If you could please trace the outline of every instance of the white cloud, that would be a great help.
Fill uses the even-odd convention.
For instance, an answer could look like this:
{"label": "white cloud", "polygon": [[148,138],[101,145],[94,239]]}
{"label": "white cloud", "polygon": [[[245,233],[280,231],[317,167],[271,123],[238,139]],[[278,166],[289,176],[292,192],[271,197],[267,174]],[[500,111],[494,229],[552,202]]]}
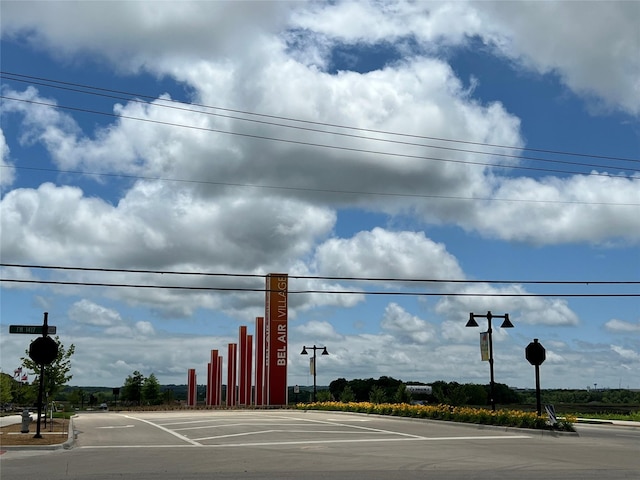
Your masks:
{"label": "white cloud", "polygon": [[528,178],[508,179],[502,180],[494,194],[494,198],[516,200],[479,203],[474,213],[475,218],[461,225],[472,226],[481,232],[502,239],[544,244],[578,243],[583,242],[602,243],[615,238],[634,243],[640,242],[640,217],[636,214],[640,200],[640,177],[630,178],[577,175],[563,179],[550,177],[540,180]]}
{"label": "white cloud", "polygon": [[0,188],[4,188],[13,184],[15,177],[15,169],[13,164],[10,160],[10,151],[5,138],[4,133],[0,128]]}
{"label": "white cloud", "polygon": [[624,1],[603,2],[476,2],[471,5],[478,10],[484,28],[478,33],[495,44],[500,51],[531,69],[541,73],[555,72],[572,91],[597,99],[607,107],[613,107],[634,115],[640,114],[640,57],[638,51],[640,44],[637,27],[640,22],[640,3]]}
{"label": "white cloud", "polygon": [[85,299],[84,299],[77,302],[75,302],[69,310],[68,315],[71,320],[79,324],[106,327],[122,324],[123,320],[117,311],[102,306]]}
{"label": "white cloud", "polygon": [[435,338],[435,328],[426,321],[416,316],[410,314],[396,303],[390,303],[385,309],[381,323],[382,330],[395,335],[401,340],[405,339],[411,342],[421,344],[425,344],[431,341]]}
{"label": "white cloud", "polygon": [[363,231],[348,239],[333,238],[328,240],[318,247],[315,259],[318,271],[328,275],[338,275],[348,277],[383,278],[446,279],[462,279],[464,275],[454,256],[447,252],[446,247],[429,239],[421,232],[393,232],[378,227],[370,231]]}
{"label": "white cloud", "polygon": [[[529,296],[527,291],[521,285],[510,285],[498,288],[484,283],[476,283],[460,287],[456,293],[472,293],[478,296],[448,296],[441,299],[436,306],[436,312],[453,321],[461,322],[460,312],[472,312],[477,314],[491,311],[495,315],[502,315],[509,312],[511,322],[515,325],[521,323],[533,325],[572,326],[578,325],[580,319],[564,299]],[[507,296],[511,293],[515,296]]]}
{"label": "white cloud", "polygon": [[605,328],[610,331],[616,333],[631,333],[640,332],[640,321],[635,323],[623,320],[617,319],[611,319],[605,323]]}
{"label": "white cloud", "polygon": [[621,346],[615,345],[611,345],[611,349],[625,360],[636,361],[640,361],[640,353],[634,350],[628,349]]}

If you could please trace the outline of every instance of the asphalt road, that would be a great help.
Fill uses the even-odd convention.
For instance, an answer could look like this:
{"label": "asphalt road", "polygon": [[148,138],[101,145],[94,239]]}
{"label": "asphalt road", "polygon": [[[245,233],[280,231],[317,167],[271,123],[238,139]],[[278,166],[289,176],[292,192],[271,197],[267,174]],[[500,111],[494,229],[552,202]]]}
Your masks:
{"label": "asphalt road", "polygon": [[358,480],[427,479],[431,480],[484,479],[544,480],[555,479],[638,479],[640,470],[640,428],[611,425],[579,425],[579,435],[552,434],[526,430],[500,428],[423,420],[329,412],[307,412],[291,410],[269,411],[187,411],[150,413],[114,412],[82,414],[75,419],[76,441],[73,449],[42,452],[10,451],[0,456],[0,475],[2,480],[39,479],[87,479],[106,480],[128,478],[137,480],[192,479],[348,479]]}

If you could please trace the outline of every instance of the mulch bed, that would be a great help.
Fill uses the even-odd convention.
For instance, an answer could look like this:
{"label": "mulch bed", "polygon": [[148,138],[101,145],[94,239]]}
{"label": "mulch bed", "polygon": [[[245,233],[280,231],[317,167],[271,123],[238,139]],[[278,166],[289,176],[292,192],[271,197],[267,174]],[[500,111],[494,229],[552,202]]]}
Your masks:
{"label": "mulch bed", "polygon": [[34,438],[37,430],[37,421],[32,421],[29,426],[29,433],[20,433],[22,428],[20,423],[6,426],[0,428],[0,447],[5,446],[19,446],[52,445],[61,444],[67,441],[69,436],[68,431],[70,424],[69,420],[65,419],[53,419],[53,422],[47,419],[47,424],[45,429],[44,421],[41,421],[40,433],[43,438]]}

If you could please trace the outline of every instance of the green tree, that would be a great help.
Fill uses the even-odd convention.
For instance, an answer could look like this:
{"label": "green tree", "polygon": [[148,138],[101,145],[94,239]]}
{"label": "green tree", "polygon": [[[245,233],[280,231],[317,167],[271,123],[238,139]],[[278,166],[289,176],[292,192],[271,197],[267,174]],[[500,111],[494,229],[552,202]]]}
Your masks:
{"label": "green tree", "polygon": [[331,394],[330,390],[320,390],[318,391],[317,392],[317,402],[327,402],[331,401]]}
{"label": "green tree", "polygon": [[170,405],[174,403],[175,401],[175,397],[174,390],[171,388],[167,388],[169,389],[164,390],[163,395],[162,393],[163,400],[165,404]]}
{"label": "green tree", "polygon": [[82,410],[84,407],[84,403],[85,395],[84,391],[80,388],[80,389],[76,388],[71,392],[69,393],[67,398],[70,403],[74,406],[79,406]]}
{"label": "green tree", "polygon": [[329,386],[330,391],[333,398],[339,398],[344,389],[348,384],[347,380],[344,378],[339,378],[337,379],[332,381]]}
{"label": "green tree", "polygon": [[142,388],[144,381],[144,376],[137,370],[132,373],[133,374],[128,376],[123,387],[121,389],[121,396],[122,400],[134,403],[140,405],[142,400]]}
{"label": "green tree", "polygon": [[160,385],[154,373],[151,373],[148,377],[144,379],[142,387],[142,397],[144,401],[150,404],[154,405],[160,403]]}
{"label": "green tree", "polygon": [[0,404],[7,404],[12,402],[13,398],[12,388],[12,384],[15,380],[9,375],[4,373],[0,373]]}
{"label": "green tree", "polygon": [[401,383],[398,387],[394,395],[394,403],[411,403],[412,399],[412,395],[407,389],[405,384]]}
{"label": "green tree", "polygon": [[369,400],[371,403],[380,404],[386,402],[386,396],[385,391],[382,387],[378,385],[374,385],[370,391],[369,396]]}
{"label": "green tree", "polygon": [[346,403],[355,401],[356,398],[352,388],[348,385],[346,385],[340,395],[340,402]]}
{"label": "green tree", "polygon": [[[52,363],[44,367],[44,393],[50,400],[54,400],[56,395],[66,383],[70,381],[72,376],[69,372],[71,368],[71,357],[75,352],[75,346],[72,344],[66,349],[57,335],[54,339],[58,346],[58,352],[56,357]],[[28,348],[25,352],[26,356],[21,358],[22,364],[25,368],[34,372],[40,376],[41,366],[35,363],[29,356]],[[36,390],[39,384],[39,380],[34,383]]]}

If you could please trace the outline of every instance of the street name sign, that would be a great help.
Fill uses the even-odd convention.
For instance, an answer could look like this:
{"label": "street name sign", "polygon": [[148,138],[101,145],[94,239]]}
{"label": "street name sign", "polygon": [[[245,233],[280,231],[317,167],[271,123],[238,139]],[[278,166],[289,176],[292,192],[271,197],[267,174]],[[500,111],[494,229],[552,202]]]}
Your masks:
{"label": "street name sign", "polygon": [[[9,325],[9,333],[14,334],[26,334],[41,335],[43,332],[43,325]],[[50,335],[56,334],[57,328],[56,326],[48,325],[47,333]]]}

